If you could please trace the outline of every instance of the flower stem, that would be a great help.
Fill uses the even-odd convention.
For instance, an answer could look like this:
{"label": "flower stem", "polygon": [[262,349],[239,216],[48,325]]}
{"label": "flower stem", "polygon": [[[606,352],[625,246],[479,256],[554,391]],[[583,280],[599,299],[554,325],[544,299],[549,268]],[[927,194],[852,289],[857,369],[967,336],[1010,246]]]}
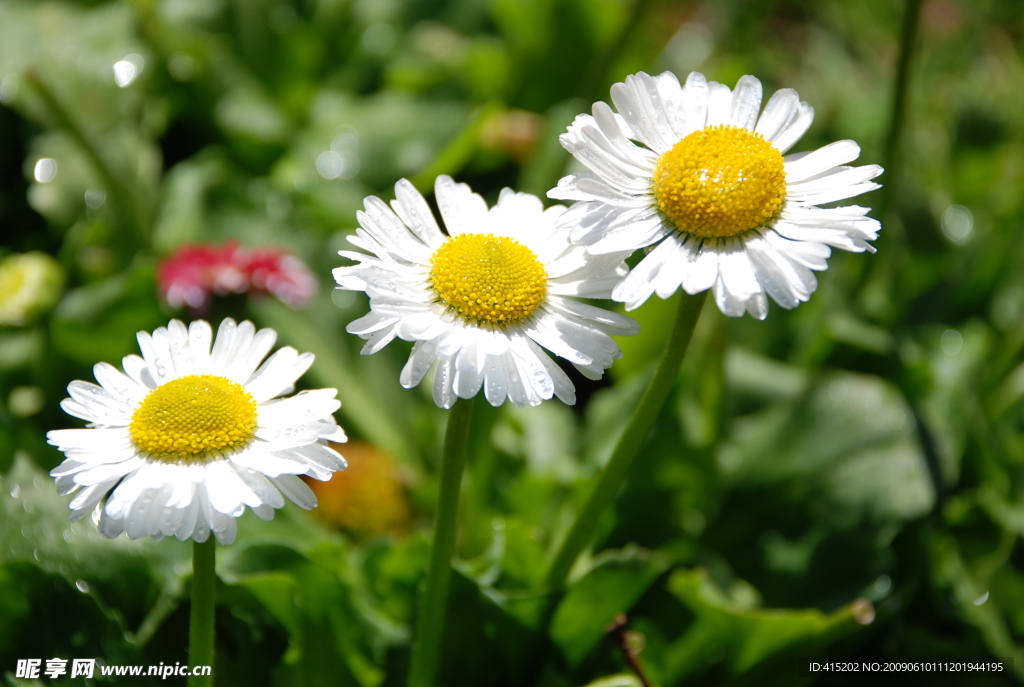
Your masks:
{"label": "flower stem", "polygon": [[[891,209],[899,187],[899,176],[902,172],[902,142],[907,114],[907,104],[911,74],[911,65],[914,57],[920,20],[922,0],[905,0],[897,74],[893,85],[892,106],[885,148],[885,158],[886,182],[882,192],[882,202],[879,215],[885,217]],[[897,238],[904,240],[902,234]]]}
{"label": "flower stem", "polygon": [[667,346],[653,378],[634,411],[608,462],[597,479],[575,521],[559,548],[544,580],[545,589],[556,592],[563,586],[573,565],[581,552],[591,541],[602,515],[614,500],[630,468],[666,401],[673,386],[707,294],[703,292],[695,296],[682,293],[678,311]]}
{"label": "flower stem", "polygon": [[[214,652],[214,619],[216,574],[215,570],[216,542],[212,532],[205,543],[194,542],[193,551],[193,577],[192,582],[189,650],[189,665],[191,669],[197,666],[213,666]],[[188,687],[211,687],[214,679],[211,674],[203,676],[189,676]]]}
{"label": "flower stem", "polygon": [[472,401],[458,399],[449,414],[441,465],[439,495],[431,557],[424,590],[420,603],[408,681],[408,687],[434,687],[438,670],[451,572],[451,560],[454,554],[459,496],[470,428]]}

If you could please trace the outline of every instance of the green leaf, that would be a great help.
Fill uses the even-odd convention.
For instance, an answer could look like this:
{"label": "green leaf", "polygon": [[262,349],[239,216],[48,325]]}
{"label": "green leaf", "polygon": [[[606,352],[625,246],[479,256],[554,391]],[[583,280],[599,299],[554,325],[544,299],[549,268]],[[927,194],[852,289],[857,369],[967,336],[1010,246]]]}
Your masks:
{"label": "green leaf", "polygon": [[934,497],[921,452],[915,440],[912,413],[898,391],[878,377],[845,373],[826,374],[797,402],[779,401],[754,414],[735,420],[730,440],[721,447],[718,459],[727,480],[734,486],[782,486],[794,499],[808,501],[825,520],[835,523],[851,523],[866,517],[881,521],[913,518],[929,510]]}
{"label": "green leaf", "polygon": [[591,652],[605,634],[607,626],[619,613],[627,613],[667,567],[667,562],[660,556],[636,547],[629,547],[619,551],[605,552],[594,559],[592,568],[571,587],[556,610],[551,625],[550,636],[572,665],[577,665]]}
{"label": "green leaf", "polygon": [[706,569],[678,570],[669,578],[668,589],[694,613],[695,619],[683,635],[670,646],[665,657],[669,684],[674,684],[689,676],[702,673],[709,668],[711,661],[722,660],[733,675],[746,673],[763,661],[780,652],[802,646],[810,652],[861,628],[860,622],[870,622],[875,612],[862,600],[826,614],[816,610],[760,609],[745,606],[730,600],[710,581]]}
{"label": "green leaf", "polygon": [[281,672],[284,684],[328,685],[333,684],[377,687],[384,678],[382,670],[370,657],[371,625],[365,622],[352,601],[352,595],[345,579],[346,559],[344,549],[337,543],[325,542],[304,554],[284,544],[255,544],[235,550],[222,567],[225,578],[251,591],[290,633],[293,647]]}

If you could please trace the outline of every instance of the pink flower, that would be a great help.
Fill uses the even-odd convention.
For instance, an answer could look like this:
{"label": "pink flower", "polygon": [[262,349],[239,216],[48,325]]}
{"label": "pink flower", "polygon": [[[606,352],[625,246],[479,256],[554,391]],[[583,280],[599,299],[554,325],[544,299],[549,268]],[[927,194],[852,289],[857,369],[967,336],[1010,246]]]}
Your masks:
{"label": "pink flower", "polygon": [[246,293],[252,291],[271,294],[291,307],[300,308],[306,305],[316,292],[318,283],[307,267],[295,257],[275,248],[247,249],[231,241],[219,247],[206,244],[184,245],[158,266],[158,279],[163,297],[172,307],[179,308],[186,306],[198,313],[208,309],[213,295],[221,296],[233,293]]}
{"label": "pink flower", "polygon": [[303,308],[316,293],[318,286],[316,279],[307,267],[297,258],[272,248],[261,248],[250,251],[241,248],[235,253],[236,262],[248,277],[251,283],[251,288],[259,292],[269,293],[293,308]]}

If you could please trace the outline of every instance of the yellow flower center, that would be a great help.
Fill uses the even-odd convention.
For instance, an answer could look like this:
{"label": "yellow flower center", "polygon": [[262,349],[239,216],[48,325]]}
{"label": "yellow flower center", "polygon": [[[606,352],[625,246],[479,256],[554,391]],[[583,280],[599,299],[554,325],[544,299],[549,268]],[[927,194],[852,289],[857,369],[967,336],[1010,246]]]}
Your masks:
{"label": "yellow flower center", "polygon": [[205,460],[209,453],[233,449],[248,443],[254,435],[257,418],[257,404],[251,395],[239,384],[225,378],[213,375],[191,375],[165,383],[149,393],[133,415],[129,429],[135,446],[150,457],[167,462],[197,462]]}
{"label": "yellow flower center", "polygon": [[707,238],[719,238],[735,236],[765,224],[780,210],[786,194],[786,178],[782,154],[758,133],[730,125],[716,125],[696,131],[685,137],[659,158],[653,176],[653,190],[658,207],[681,231]]}
{"label": "yellow flower center", "polygon": [[431,283],[442,301],[468,319],[477,323],[501,325],[517,322],[525,318],[542,303],[547,291],[547,272],[535,254],[527,247],[512,239],[491,234],[463,234],[448,238],[431,256]]}

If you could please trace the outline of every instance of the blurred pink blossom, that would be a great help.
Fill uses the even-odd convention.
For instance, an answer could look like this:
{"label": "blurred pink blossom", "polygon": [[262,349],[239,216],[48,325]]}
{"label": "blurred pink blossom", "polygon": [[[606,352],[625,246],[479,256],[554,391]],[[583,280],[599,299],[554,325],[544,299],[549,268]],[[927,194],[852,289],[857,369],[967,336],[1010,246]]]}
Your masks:
{"label": "blurred pink blossom", "polygon": [[207,244],[184,245],[160,264],[158,270],[158,279],[162,296],[173,308],[187,307],[196,312],[204,312],[209,306],[213,295],[241,294],[251,291],[270,294],[293,308],[303,308],[316,293],[319,284],[313,274],[299,259],[278,249],[269,247],[250,249],[239,246],[236,242],[229,242],[219,247]]}

